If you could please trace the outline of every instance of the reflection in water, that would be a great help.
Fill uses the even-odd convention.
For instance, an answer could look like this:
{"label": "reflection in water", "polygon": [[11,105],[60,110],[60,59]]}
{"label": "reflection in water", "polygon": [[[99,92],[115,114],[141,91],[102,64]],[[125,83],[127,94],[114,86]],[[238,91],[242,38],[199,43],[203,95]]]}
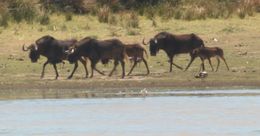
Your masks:
{"label": "reflection in water", "polygon": [[120,135],[139,136],[178,135],[227,135],[260,135],[260,96],[214,97],[202,97],[190,96],[188,97],[160,97],[138,98],[95,99],[79,99],[45,100],[27,100],[5,101],[0,101],[0,135],[14,136],[19,135],[31,136],[29,135],[65,136],[90,135],[111,136]]}

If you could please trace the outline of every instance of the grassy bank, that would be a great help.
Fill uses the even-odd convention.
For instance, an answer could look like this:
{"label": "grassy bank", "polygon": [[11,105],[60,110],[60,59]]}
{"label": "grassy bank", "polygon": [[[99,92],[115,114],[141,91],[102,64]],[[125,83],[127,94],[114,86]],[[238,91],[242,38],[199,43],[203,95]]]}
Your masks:
{"label": "grassy bank", "polygon": [[[64,15],[52,15],[50,24],[46,25],[41,25],[38,23],[29,24],[24,22],[11,24],[6,28],[0,26],[0,48],[3,50],[0,53],[0,84],[1,96],[7,96],[3,94],[6,91],[16,92],[17,96],[22,95],[18,92],[27,92],[21,90],[38,90],[41,94],[41,90],[48,90],[46,91],[57,90],[75,89],[82,90],[104,90],[108,89],[115,90],[115,93],[119,92],[117,88],[125,90],[132,87],[140,89],[147,88],[199,88],[216,87],[227,88],[260,87],[260,79],[259,75],[260,69],[260,53],[259,49],[260,39],[260,15],[256,14],[255,16],[246,18],[242,20],[237,17],[226,19],[211,19],[190,21],[186,21],[171,19],[166,21],[160,18],[155,18],[156,25],[150,20],[143,16],[138,16],[138,27],[127,27],[129,19],[120,20],[120,16],[116,16],[118,19],[117,23],[100,23],[97,17],[89,15],[81,15],[73,16],[72,20],[68,21]],[[46,77],[43,79],[39,79],[43,63],[46,60],[43,56],[38,63],[32,64],[28,57],[28,53],[21,50],[24,43],[28,45],[42,36],[48,34],[60,39],[76,38],[80,39],[86,36],[92,36],[101,39],[108,39],[112,37],[116,37],[126,43],[140,43],[144,37],[147,40],[152,37],[157,33],[163,31],[167,31],[175,34],[192,33],[198,34],[205,42],[207,46],[218,46],[224,49],[225,56],[231,70],[227,71],[223,62],[221,62],[219,72],[211,72],[208,64],[206,61],[206,68],[209,73],[209,77],[203,80],[194,78],[194,75],[199,71],[200,60],[196,59],[188,71],[184,72],[174,67],[173,73],[168,73],[169,67],[165,53],[161,51],[157,57],[149,57],[148,61],[151,72],[150,76],[141,76],[146,72],[143,63],[133,71],[133,75],[125,78],[127,79],[120,79],[121,70],[120,66],[113,77],[102,76],[95,73],[94,79],[85,79],[83,67],[80,65],[78,70],[72,80],[66,80],[66,78],[72,70],[73,66],[67,62],[64,66],[61,63],[58,67],[60,75],[59,80],[54,80],[54,70],[49,64],[46,68]],[[189,58],[188,54],[175,56],[174,61],[183,67],[187,65]],[[112,68],[112,63],[105,67],[100,64],[97,66],[107,74]],[[128,61],[126,70],[129,71],[131,65]],[[216,67],[216,60],[212,59],[214,67]],[[217,42],[212,39],[217,38]]]}

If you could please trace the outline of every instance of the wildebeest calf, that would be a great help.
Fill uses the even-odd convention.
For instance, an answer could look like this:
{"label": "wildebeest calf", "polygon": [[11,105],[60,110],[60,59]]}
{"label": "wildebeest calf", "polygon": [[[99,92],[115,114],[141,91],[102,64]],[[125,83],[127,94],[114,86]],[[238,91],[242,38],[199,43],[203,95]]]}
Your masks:
{"label": "wildebeest calf", "polygon": [[126,51],[128,58],[129,56],[130,61],[133,61],[134,63],[132,67],[127,75],[130,75],[138,62],[143,61],[146,67],[147,71],[147,76],[150,73],[146,59],[144,57],[144,52],[148,58],[148,55],[145,49],[139,44],[127,44],[125,45],[126,49]]}
{"label": "wildebeest calf", "polygon": [[228,70],[229,70],[229,68],[224,57],[224,53],[222,49],[218,47],[200,47],[202,48],[198,48],[193,50],[191,55],[193,58],[200,57],[200,58],[202,62],[201,67],[202,67],[202,71],[206,70],[205,69],[204,62],[205,59],[208,59],[210,65],[212,69],[213,72],[214,70],[214,69],[211,63],[211,62],[210,58],[213,57],[217,57],[217,60],[218,62],[216,71],[218,71],[219,66],[220,62],[219,58],[221,58],[224,62]]}

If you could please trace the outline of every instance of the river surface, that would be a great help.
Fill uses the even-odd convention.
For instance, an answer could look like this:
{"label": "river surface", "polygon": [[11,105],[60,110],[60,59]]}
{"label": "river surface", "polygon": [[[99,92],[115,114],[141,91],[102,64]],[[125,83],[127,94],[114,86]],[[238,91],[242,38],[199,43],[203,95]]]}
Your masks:
{"label": "river surface", "polygon": [[[260,95],[250,95],[206,96],[192,96],[151,97],[141,98],[124,98],[94,99],[49,99],[27,100],[4,100],[0,101],[0,136],[90,136],[226,136],[260,136]],[[258,92],[260,90],[252,90]]]}

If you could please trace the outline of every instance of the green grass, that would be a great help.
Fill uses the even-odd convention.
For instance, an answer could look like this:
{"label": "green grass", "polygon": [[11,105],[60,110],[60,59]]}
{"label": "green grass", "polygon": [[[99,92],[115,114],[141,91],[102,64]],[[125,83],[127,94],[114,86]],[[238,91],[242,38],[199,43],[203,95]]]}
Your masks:
{"label": "green grass", "polygon": [[[192,82],[196,86],[203,87],[203,82],[207,82],[204,87],[211,86],[223,83],[224,86],[236,86],[240,84],[246,86],[250,84],[260,86],[260,52],[259,48],[260,42],[260,14],[256,14],[255,16],[246,18],[242,20],[238,18],[222,19],[212,19],[189,21],[176,20],[172,19],[167,21],[155,18],[157,26],[153,28],[153,22],[145,17],[139,15],[139,27],[134,29],[138,34],[129,34],[129,29],[120,22],[115,25],[100,23],[96,17],[88,15],[74,16],[72,20],[67,21],[63,15],[54,15],[50,16],[50,22],[46,25],[41,25],[38,23],[28,24],[24,22],[11,24],[6,28],[0,26],[0,47],[2,50],[0,53],[0,89],[18,89],[22,88],[27,89],[33,88],[40,89],[46,87],[47,89],[56,88],[77,88],[82,89],[91,87],[96,88],[109,86],[116,87],[141,87],[161,87],[165,84],[166,87],[193,87]],[[205,42],[207,46],[217,46],[223,48],[227,62],[231,70],[227,71],[223,62],[221,62],[219,72],[211,72],[207,61],[206,68],[209,73],[209,77],[202,81],[193,77],[199,71],[200,60],[196,59],[188,71],[184,72],[174,67],[173,73],[168,73],[169,68],[168,59],[165,53],[161,51],[156,57],[149,56],[148,62],[151,70],[151,75],[147,76],[130,76],[123,80],[119,78],[121,74],[120,66],[115,76],[109,78],[101,76],[96,73],[94,79],[84,79],[84,70],[80,63],[78,70],[72,80],[65,80],[74,66],[67,62],[63,69],[61,64],[58,67],[61,78],[55,82],[54,77],[54,71],[51,65],[48,65],[46,69],[46,78],[42,80],[39,78],[42,68],[42,64],[46,59],[42,56],[39,62],[35,64],[31,63],[28,57],[28,53],[21,50],[23,44],[29,45],[42,36],[48,34],[60,39],[76,38],[79,40],[87,36],[93,36],[99,39],[108,39],[114,37],[118,38],[126,43],[140,43],[144,37],[147,41],[160,31],[167,31],[175,34],[194,33],[200,36]],[[174,62],[185,68],[189,60],[189,54],[175,56]],[[146,73],[145,68],[142,63],[132,73],[137,74]],[[99,64],[98,68],[102,70],[107,74],[113,68],[111,63],[107,68]],[[212,58],[214,67],[216,67],[216,60]],[[127,64],[127,73],[130,68],[129,61]],[[184,83],[191,83],[190,86],[181,85]],[[212,38],[217,38],[218,42],[213,41]]]}

